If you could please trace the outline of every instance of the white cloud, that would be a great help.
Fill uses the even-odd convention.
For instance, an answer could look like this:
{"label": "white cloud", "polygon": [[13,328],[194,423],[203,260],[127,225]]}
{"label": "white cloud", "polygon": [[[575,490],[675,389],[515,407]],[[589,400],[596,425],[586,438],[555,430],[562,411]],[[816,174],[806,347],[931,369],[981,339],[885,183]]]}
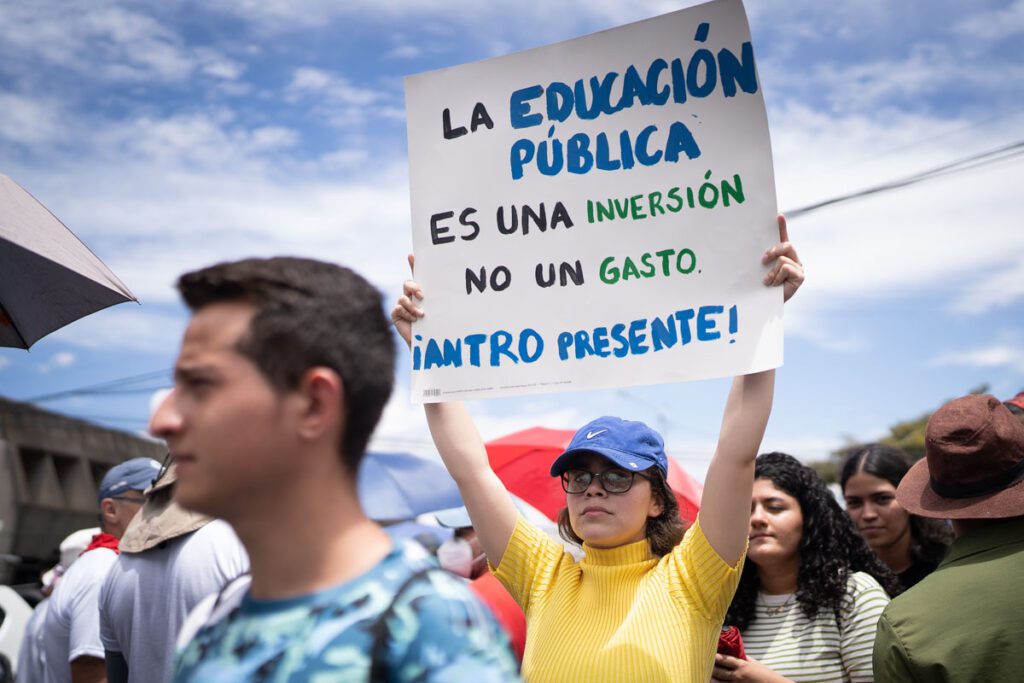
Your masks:
{"label": "white cloud", "polygon": [[414,59],[421,56],[423,51],[420,47],[410,44],[401,44],[390,51],[384,56],[395,59]]}
{"label": "white cloud", "polygon": [[351,80],[342,75],[311,67],[302,67],[295,70],[291,80],[284,90],[287,101],[294,103],[312,104],[312,111],[319,117],[337,127],[347,129],[364,122],[374,115],[380,115],[381,109],[392,110],[396,106],[388,103],[397,97],[397,92],[389,94],[379,90],[355,85]]}
{"label": "white cloud", "polygon": [[[106,240],[116,239],[111,233],[134,237],[134,243],[118,248],[106,262],[146,304],[177,300],[170,286],[179,273],[221,260],[284,254],[303,255],[353,265],[377,284],[393,292],[404,277],[405,264],[401,255],[408,251],[408,208],[407,188],[400,180],[373,179],[365,183],[335,184],[307,179],[290,186],[260,174],[246,173],[234,178],[225,178],[217,174],[169,179],[168,184],[149,199],[141,215],[117,217],[107,225]],[[130,201],[131,187],[124,187],[125,201]]]}
{"label": "white cloud", "polygon": [[64,127],[60,121],[67,115],[61,105],[53,101],[29,97],[11,93],[0,92],[0,110],[3,114],[0,118],[0,138],[20,146],[37,146],[59,141],[64,138]]}
{"label": "white cloud", "polygon": [[156,16],[148,14],[134,6],[105,0],[40,0],[32,3],[6,3],[0,7],[0,54],[12,62],[53,66],[103,81],[143,83],[184,81],[200,69],[217,78],[237,78],[237,64],[209,49],[193,50],[187,46],[183,37]]}
{"label": "white cloud", "polygon": [[311,92],[318,93],[323,92],[329,89],[334,79],[330,74],[323,70],[310,67],[304,67],[296,70],[293,75],[292,80],[288,87],[291,92],[292,96]]}
{"label": "white cloud", "polygon": [[196,66],[195,58],[185,50],[179,37],[152,17],[120,7],[107,7],[85,12],[80,16],[81,37],[91,46],[100,46],[105,53],[101,73],[116,81],[139,81],[153,78],[163,80],[173,81],[185,79]]}
{"label": "white cloud", "polygon": [[846,445],[842,436],[811,434],[787,434],[773,435],[769,434],[762,443],[760,453],[777,451],[787,453],[806,463],[828,460],[832,452]]}
{"label": "white cloud", "polygon": [[864,331],[845,324],[841,316],[832,315],[828,309],[822,310],[819,298],[817,311],[814,299],[808,305],[802,295],[786,305],[785,316],[785,326],[787,337],[796,337],[807,341],[822,349],[839,353],[850,353],[863,351],[871,346],[870,340],[865,336]]}
{"label": "white cloud", "polygon": [[937,366],[962,366],[978,368],[1003,368],[1018,373],[1024,373],[1024,355],[1019,344],[1008,344],[998,343],[993,345],[966,350],[945,352],[936,356],[930,361],[930,365]]}
{"label": "white cloud", "polygon": [[128,303],[103,310],[79,320],[49,335],[50,342],[56,341],[83,349],[107,351],[117,349],[148,352],[172,356],[176,351],[187,321],[184,314],[174,315],[136,304]]}
{"label": "white cloud", "polygon": [[75,361],[75,355],[70,352],[59,352],[52,358],[52,363],[54,366],[59,368],[71,366]]}
{"label": "white cloud", "polygon": [[90,143],[99,163],[105,157],[113,161],[138,161],[163,165],[174,164],[186,173],[195,174],[206,168],[223,168],[244,163],[255,165],[261,164],[261,158],[269,153],[285,151],[299,143],[299,136],[296,131],[280,126],[268,126],[249,128],[236,124],[230,111],[222,109],[213,109],[206,112],[174,115],[162,118],[147,116],[119,122],[96,122]]}
{"label": "white cloud", "polygon": [[294,130],[279,126],[266,126],[249,131],[246,141],[252,153],[257,154],[268,152],[285,150],[297,145],[299,141],[299,134]]}
{"label": "white cloud", "polygon": [[54,354],[49,360],[37,366],[36,370],[41,374],[48,374],[56,370],[67,368],[75,364],[76,358],[74,353],[66,351],[62,351]]}
{"label": "white cloud", "polygon": [[973,39],[988,41],[995,41],[1024,33],[1024,0],[1017,0],[1009,6],[991,11],[979,13],[959,21],[954,28],[956,32]]}
{"label": "white cloud", "polygon": [[[340,3],[329,0],[214,0],[207,5],[247,22],[261,31],[277,33],[325,26],[335,21],[356,17],[394,23],[400,20],[416,23],[427,21],[442,21],[449,25],[477,27],[482,32],[493,33],[514,26],[518,29],[531,28],[535,36],[565,28],[565,16],[572,16],[575,22],[599,22],[611,26],[653,16],[680,8],[680,3],[666,0],[578,0],[560,3],[525,3],[514,0],[472,0],[460,3],[457,10],[443,0],[357,0],[353,2]],[[460,32],[468,39],[473,34]],[[698,3],[694,0],[683,4],[690,5]]]}
{"label": "white cloud", "polygon": [[378,159],[372,172],[362,167],[359,182],[346,182],[323,170],[359,166],[367,157],[361,149],[337,150],[319,164],[290,166],[285,153],[296,141],[296,132],[276,126],[250,130],[235,124],[229,114],[214,113],[143,119],[121,123],[95,122],[89,140],[95,147],[82,149],[74,161],[64,161],[59,171],[52,167],[27,169],[15,175],[115,268],[144,301],[169,300],[172,280],[186,267],[204,264],[216,259],[268,253],[305,253],[352,263],[354,253],[376,255],[382,234],[392,234],[389,243],[408,241],[408,197],[403,164]]}
{"label": "white cloud", "polygon": [[1004,265],[990,264],[986,272],[955,295],[952,304],[952,310],[959,313],[980,313],[1007,306],[1024,298],[1024,262],[1015,257],[1014,262]]}
{"label": "white cloud", "polygon": [[244,64],[208,49],[202,49],[197,51],[198,62],[200,70],[205,74],[214,78],[226,81],[234,81],[240,79],[247,68]]}
{"label": "white cloud", "polygon": [[2,371],[6,368],[10,366],[13,362],[9,358],[4,356],[0,356],[0,371]]}
{"label": "white cloud", "polygon": [[[541,403],[517,402],[515,412],[508,412],[502,409],[511,402],[475,402],[467,404],[475,424],[483,439],[488,441],[526,429],[539,426],[560,429],[573,429],[584,422],[584,417],[572,406],[548,411],[546,404]],[[408,387],[397,384],[371,442],[371,450],[404,450],[426,457],[439,458],[430,436],[422,406],[411,403]]]}
{"label": "white cloud", "polygon": [[82,120],[82,145],[73,159],[9,170],[98,254],[145,304],[177,301],[172,285],[179,273],[217,261],[257,255],[293,254],[306,255],[358,266],[368,277],[391,292],[404,277],[404,258],[410,242],[407,176],[404,160],[376,157],[371,161],[363,147],[335,149],[318,160],[294,161],[290,153],[298,140],[295,130],[278,126],[246,128],[226,109],[161,118],[145,117],[126,121]]}
{"label": "white cloud", "polygon": [[348,170],[367,163],[370,159],[370,155],[368,151],[363,149],[342,148],[326,154],[321,157],[320,161],[326,169],[335,170]]}
{"label": "white cloud", "polygon": [[1014,97],[1024,76],[1024,66],[995,40],[1019,32],[1024,3],[1017,0],[1011,8],[989,11],[975,3],[959,3],[946,0],[909,0],[897,3],[874,0],[855,3],[820,3],[809,0],[765,0],[748,4],[760,72],[770,110],[783,101],[798,101],[829,109],[840,117],[859,111],[871,118],[882,118],[891,112],[942,112],[951,117],[953,112],[965,112],[977,120],[1020,105]]}
{"label": "white cloud", "polygon": [[514,413],[502,408],[501,402],[492,405],[484,403],[472,404],[471,409],[477,426],[485,440],[491,440],[533,427],[573,430],[583,424],[588,418],[573,406],[568,405],[552,410],[546,409],[539,405],[532,406],[528,403],[519,406]]}
{"label": "white cloud", "polygon": [[865,111],[889,105],[895,100],[913,100],[925,94],[936,94],[956,82],[958,89],[970,86],[985,88],[994,92],[1002,89],[1007,82],[1019,82],[1024,74],[1024,66],[1013,64],[1003,65],[996,69],[988,68],[979,69],[973,60],[965,60],[962,54],[950,49],[948,45],[923,43],[911,46],[909,56],[859,63],[846,64],[824,63],[813,71],[806,82],[813,87],[832,86],[826,90],[828,101],[836,111]]}
{"label": "white cloud", "polygon": [[[828,208],[790,221],[790,234],[807,269],[807,282],[795,307],[807,309],[799,324],[814,327],[813,315],[841,310],[853,300],[865,301],[928,292],[954,299],[960,290],[987,292],[992,276],[986,274],[994,267],[1005,268],[1007,255],[1024,251],[1024,232],[1017,229],[1019,218],[1007,197],[1015,194],[1016,174],[1013,166],[991,166]],[[780,208],[794,208],[908,175],[1003,143],[1014,136],[1022,116],[1010,117],[990,126],[965,128],[963,120],[889,111],[871,117],[861,114],[833,115],[796,104],[785,106],[773,121],[772,134]],[[1009,303],[1024,294],[1007,286],[1002,301]]]}
{"label": "white cloud", "polygon": [[322,95],[328,100],[342,104],[365,106],[377,101],[382,96],[374,90],[354,86],[350,80],[344,77],[329,73],[323,70],[310,67],[303,67],[296,70],[291,81],[285,90],[288,96],[295,99],[310,94]]}

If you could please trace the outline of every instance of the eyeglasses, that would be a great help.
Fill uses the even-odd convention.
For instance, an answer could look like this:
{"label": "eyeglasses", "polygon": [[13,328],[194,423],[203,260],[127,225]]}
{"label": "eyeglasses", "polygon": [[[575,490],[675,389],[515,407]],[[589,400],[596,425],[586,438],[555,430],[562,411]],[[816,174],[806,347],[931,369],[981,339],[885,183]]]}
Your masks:
{"label": "eyeglasses", "polygon": [[146,501],[146,497],[122,496],[112,496],[111,499],[114,500],[129,502],[138,504],[143,505]]}
{"label": "eyeglasses", "polygon": [[[604,491],[615,494],[620,494],[629,491],[633,484],[637,473],[619,469],[610,469],[600,473],[595,473],[585,470],[574,469],[565,471],[561,476],[562,489],[568,494],[580,494],[585,492],[589,487],[592,481],[596,478]],[[643,479],[643,475],[638,475]]]}

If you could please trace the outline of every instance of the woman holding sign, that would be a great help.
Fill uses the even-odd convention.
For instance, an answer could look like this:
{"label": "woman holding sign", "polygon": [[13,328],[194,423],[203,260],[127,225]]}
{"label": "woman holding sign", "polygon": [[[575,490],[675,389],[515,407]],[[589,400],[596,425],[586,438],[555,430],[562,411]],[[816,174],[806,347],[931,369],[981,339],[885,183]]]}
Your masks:
{"label": "woman holding sign", "polygon": [[[585,558],[578,562],[553,540],[520,517],[506,489],[490,467],[484,443],[462,403],[430,403],[424,406],[435,445],[457,483],[491,567],[526,613],[528,634],[522,672],[527,681],[708,681],[723,619],[738,582],[746,545],[755,460],[771,408],[775,370],[736,377],[726,405],[716,452],[707,472],[700,514],[684,535],[674,497],[666,484],[667,464],[661,436],[642,423],[603,416],[580,429],[552,467],[551,475],[561,477],[566,496],[562,533],[583,544]],[[764,254],[762,261],[770,267],[763,284],[782,287],[787,301],[803,283],[803,269],[779,216],[780,242]],[[409,343],[412,322],[423,316],[423,292],[410,280],[391,315],[401,335]]]}

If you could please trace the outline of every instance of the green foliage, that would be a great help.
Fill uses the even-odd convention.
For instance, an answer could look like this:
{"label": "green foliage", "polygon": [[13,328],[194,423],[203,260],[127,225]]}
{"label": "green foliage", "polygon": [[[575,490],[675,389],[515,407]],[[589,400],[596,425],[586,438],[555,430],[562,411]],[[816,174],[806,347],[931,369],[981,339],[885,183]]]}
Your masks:
{"label": "green foliage", "polygon": [[830,484],[838,482],[838,470],[841,460],[831,459],[826,461],[820,461],[808,463],[808,466],[815,470],[821,478]]}
{"label": "green foliage", "polygon": [[897,423],[889,428],[890,435],[881,439],[881,443],[900,448],[907,452],[916,461],[925,455],[925,431],[931,412],[922,415],[918,418]]}

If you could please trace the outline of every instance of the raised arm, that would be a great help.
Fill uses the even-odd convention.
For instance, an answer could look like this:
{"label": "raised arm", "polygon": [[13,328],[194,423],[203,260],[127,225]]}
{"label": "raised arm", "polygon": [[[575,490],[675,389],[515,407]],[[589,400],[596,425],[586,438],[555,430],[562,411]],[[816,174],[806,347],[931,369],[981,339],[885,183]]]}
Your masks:
{"label": "raised arm", "polygon": [[[518,513],[510,495],[490,466],[483,441],[463,402],[425,404],[425,412],[433,440],[449,472],[457,484],[484,552],[492,565],[498,566],[514,530]],[[417,284],[412,280],[405,282],[403,294],[392,311],[392,319],[402,338],[409,344],[412,322],[424,316],[424,312],[417,302],[423,301],[423,293]]]}
{"label": "raised arm", "polygon": [[745,548],[748,533],[753,482],[754,463],[766,426],[772,403],[775,371],[771,370],[734,378],[724,413],[717,447],[706,476],[699,515],[701,528],[713,548],[724,561],[732,566],[739,560]]}
{"label": "raised arm", "polygon": [[[772,407],[775,370],[735,377],[725,408],[717,447],[706,476],[699,517],[702,530],[717,554],[731,566],[742,557],[748,534],[754,464]],[[784,300],[788,301],[802,284],[804,278],[802,266],[788,237],[785,219],[780,215],[778,221],[781,241],[764,254],[763,262],[773,266],[763,280],[766,286],[784,286]]]}

